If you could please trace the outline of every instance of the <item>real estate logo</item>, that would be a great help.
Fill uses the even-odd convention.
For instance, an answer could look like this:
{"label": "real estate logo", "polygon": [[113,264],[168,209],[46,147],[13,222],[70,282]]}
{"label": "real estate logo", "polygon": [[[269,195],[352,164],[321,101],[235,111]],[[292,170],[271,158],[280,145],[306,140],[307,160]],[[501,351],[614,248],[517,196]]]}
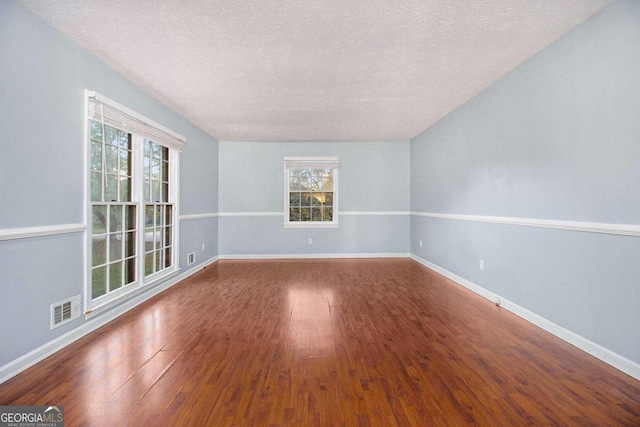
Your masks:
{"label": "real estate logo", "polygon": [[64,427],[64,406],[0,406],[0,427]]}

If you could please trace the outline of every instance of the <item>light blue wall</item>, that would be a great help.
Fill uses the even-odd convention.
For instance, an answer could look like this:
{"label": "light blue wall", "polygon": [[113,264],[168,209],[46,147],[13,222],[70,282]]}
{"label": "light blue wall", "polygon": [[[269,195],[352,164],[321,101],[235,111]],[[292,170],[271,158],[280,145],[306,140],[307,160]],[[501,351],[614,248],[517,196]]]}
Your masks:
{"label": "light blue wall", "polygon": [[[268,142],[232,142],[220,141],[219,165],[220,213],[283,212],[284,197],[283,156],[338,156],[340,161],[339,182],[339,208],[341,212],[409,212],[409,142],[323,142],[319,143],[301,142],[290,143]],[[219,250],[221,255],[325,254],[364,253],[409,253],[409,219],[407,215],[357,216],[339,215],[339,229],[292,229],[283,227],[283,215],[278,216],[234,217],[220,216],[220,229]],[[308,238],[312,238],[314,243],[308,246]]]}
{"label": "light blue wall", "polygon": [[[137,87],[12,2],[0,0],[0,229],[76,224],[84,221],[84,188],[86,180],[83,169],[84,137],[84,89],[95,90],[185,136],[187,140],[181,162],[181,214],[217,213],[218,142],[143,92]],[[84,320],[77,320],[51,331],[49,325],[49,305],[83,292],[83,233],[66,235],[7,241],[0,242],[0,367],[81,324]],[[199,259],[204,260],[217,256],[217,217],[182,221],[180,266],[185,268],[186,252],[197,250]],[[201,243],[207,243],[205,252],[201,250]]]}
{"label": "light blue wall", "polygon": [[[627,224],[640,224],[640,15],[640,2],[618,1],[559,40],[444,119],[411,141],[411,211],[444,213]],[[411,252],[483,287],[559,325],[640,364],[640,238],[438,219],[413,216],[411,222]],[[485,270],[479,270],[479,259],[485,259]]]}
{"label": "light blue wall", "polygon": [[[98,91],[188,137],[181,163],[181,214],[185,216],[229,212],[283,212],[283,156],[338,156],[340,160],[340,210],[344,212],[429,212],[637,224],[640,220],[640,83],[640,2],[618,1],[419,136],[408,142],[308,143],[218,143],[12,2],[0,1],[0,229],[83,223],[84,88]],[[283,229],[282,216],[185,218],[181,223],[180,265],[184,270],[186,253],[195,251],[199,262],[221,255],[412,253],[431,261],[621,355],[640,364],[640,242],[638,238],[394,215],[343,215],[338,229]],[[83,235],[79,233],[0,242],[0,367],[83,323],[80,319],[53,331],[49,330],[49,304],[83,292]],[[486,270],[478,270],[478,259],[485,259]]]}

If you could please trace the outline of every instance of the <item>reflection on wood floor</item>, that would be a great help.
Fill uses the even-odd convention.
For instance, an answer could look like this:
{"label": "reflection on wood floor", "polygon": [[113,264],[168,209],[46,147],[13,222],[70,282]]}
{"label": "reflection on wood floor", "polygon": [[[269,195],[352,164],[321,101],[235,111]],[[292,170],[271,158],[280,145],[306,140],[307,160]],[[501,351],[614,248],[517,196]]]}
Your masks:
{"label": "reflection on wood floor", "polygon": [[408,259],[334,260],[220,261],[1,385],[0,405],[65,405],[66,426],[235,425],[475,425],[498,426],[541,425],[640,425],[640,383],[611,367]]}

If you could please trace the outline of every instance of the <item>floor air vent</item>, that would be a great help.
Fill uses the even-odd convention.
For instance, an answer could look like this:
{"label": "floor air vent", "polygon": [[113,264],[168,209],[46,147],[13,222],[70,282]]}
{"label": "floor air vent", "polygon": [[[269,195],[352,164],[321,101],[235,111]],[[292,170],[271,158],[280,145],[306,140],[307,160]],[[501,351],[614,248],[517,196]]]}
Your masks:
{"label": "floor air vent", "polygon": [[55,328],[79,317],[80,315],[80,295],[68,299],[51,305],[51,329]]}

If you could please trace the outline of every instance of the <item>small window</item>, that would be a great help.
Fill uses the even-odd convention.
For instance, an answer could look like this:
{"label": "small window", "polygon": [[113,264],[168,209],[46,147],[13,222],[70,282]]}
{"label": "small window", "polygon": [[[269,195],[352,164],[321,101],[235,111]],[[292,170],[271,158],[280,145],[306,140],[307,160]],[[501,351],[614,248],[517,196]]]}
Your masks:
{"label": "small window", "polygon": [[285,204],[284,223],[285,227],[334,227],[338,225],[338,177],[339,163],[338,158],[319,157],[299,158],[288,158],[284,159],[285,169]]}

